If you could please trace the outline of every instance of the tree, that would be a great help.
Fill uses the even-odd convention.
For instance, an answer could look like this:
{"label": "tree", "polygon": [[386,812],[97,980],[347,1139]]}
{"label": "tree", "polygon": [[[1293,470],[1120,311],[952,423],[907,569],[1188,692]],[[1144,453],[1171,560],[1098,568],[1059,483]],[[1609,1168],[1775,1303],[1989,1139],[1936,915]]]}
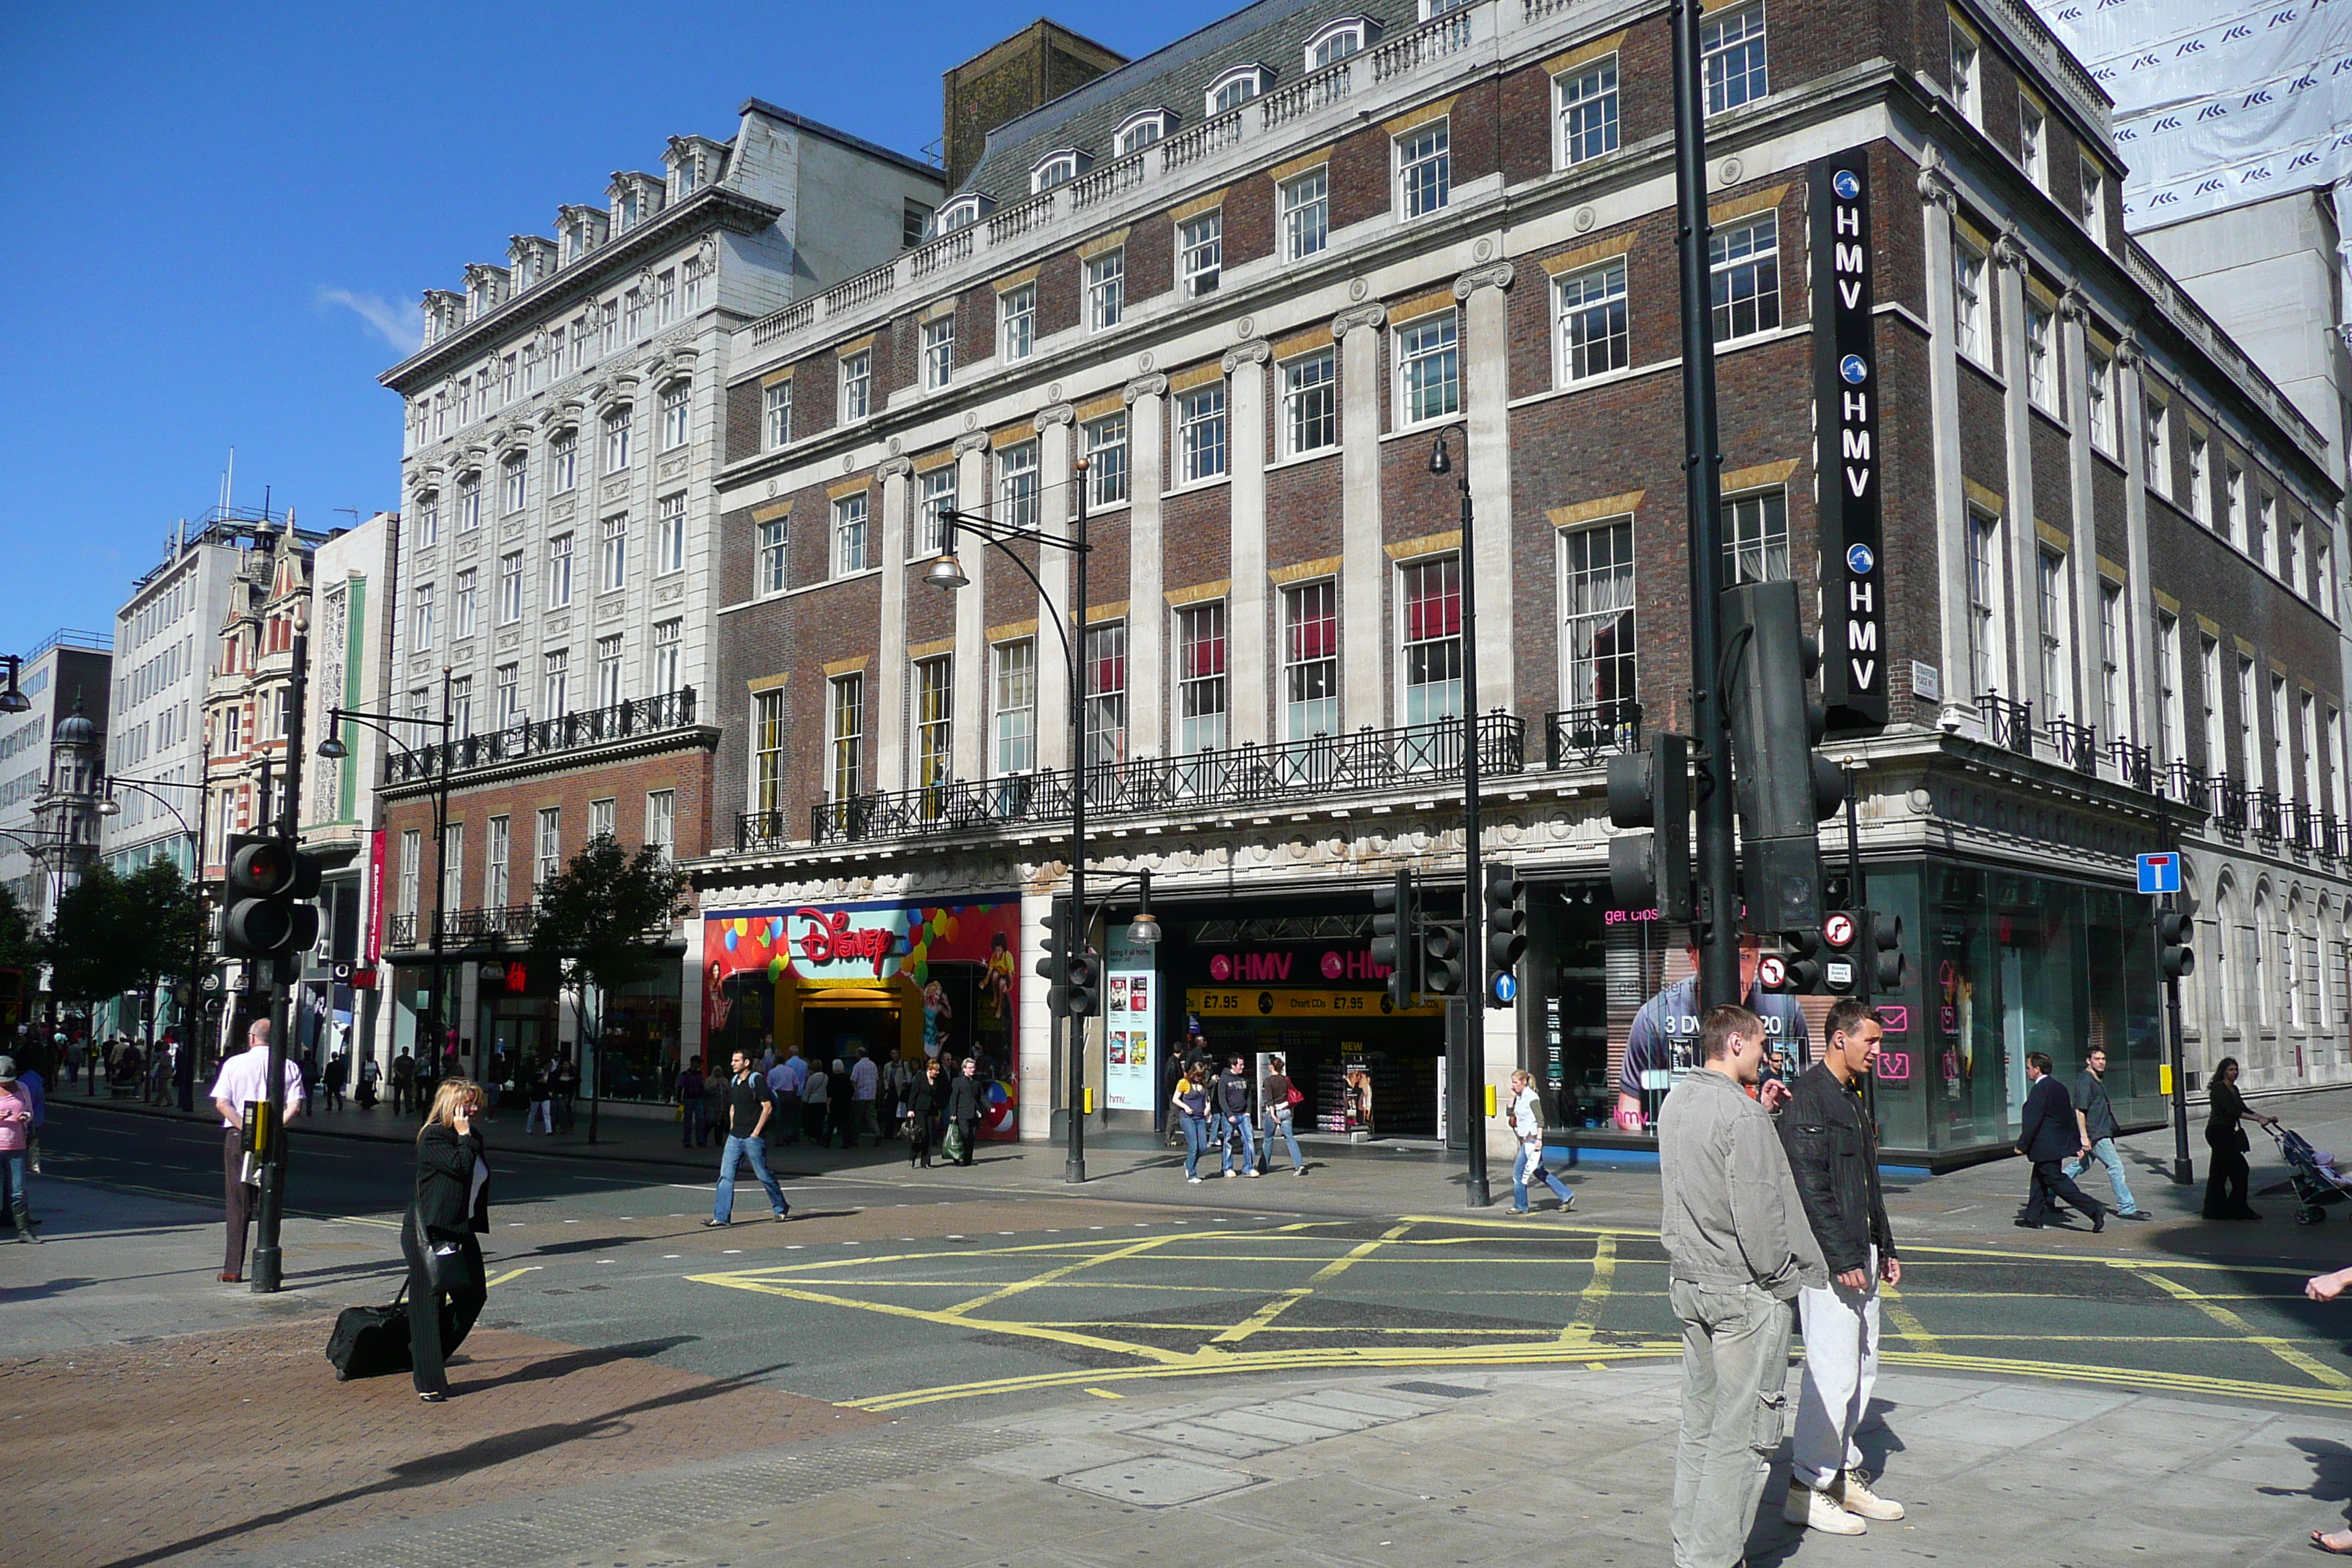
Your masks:
{"label": "tree", "polygon": [[[597,1141],[597,1107],[604,1067],[601,1047],[604,1005],[619,988],[658,973],[672,923],[689,907],[686,896],[688,880],[659,847],[647,844],[632,856],[608,833],[593,838],[540,891],[532,937],[533,948],[567,958],[572,979],[581,990],[581,1034],[585,1059],[592,1061],[590,1142]],[[593,1026],[587,1001],[593,992],[597,1001]]]}
{"label": "tree", "polygon": [[139,916],[127,885],[103,864],[91,864],[59,898],[44,942],[52,971],[50,987],[58,1000],[92,1004],[131,989],[144,973],[135,930]]}
{"label": "tree", "polygon": [[[166,980],[186,980],[193,989],[206,932],[202,899],[173,862],[157,859],[142,868],[121,884],[128,901],[125,936],[136,964],[149,1033],[152,1039],[156,994]],[[184,1048],[194,1049],[192,1037],[183,1026]],[[184,1018],[194,1009],[184,1009]]]}
{"label": "tree", "polygon": [[0,882],[0,966],[26,971],[37,969],[46,960],[41,933],[6,884]]}

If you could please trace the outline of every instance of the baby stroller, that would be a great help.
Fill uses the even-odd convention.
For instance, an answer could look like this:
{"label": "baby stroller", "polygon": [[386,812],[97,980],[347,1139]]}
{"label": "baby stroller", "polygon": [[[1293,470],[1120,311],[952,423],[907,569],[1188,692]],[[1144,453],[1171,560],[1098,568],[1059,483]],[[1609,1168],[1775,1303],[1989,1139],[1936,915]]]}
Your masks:
{"label": "baby stroller", "polygon": [[2333,1155],[2318,1151],[2301,1135],[2274,1122],[2268,1129],[2289,1169],[2291,1183],[2298,1204],[2294,1215],[2298,1224],[2312,1225],[2325,1221],[2325,1207],[2352,1196],[2352,1181],[2338,1171]]}

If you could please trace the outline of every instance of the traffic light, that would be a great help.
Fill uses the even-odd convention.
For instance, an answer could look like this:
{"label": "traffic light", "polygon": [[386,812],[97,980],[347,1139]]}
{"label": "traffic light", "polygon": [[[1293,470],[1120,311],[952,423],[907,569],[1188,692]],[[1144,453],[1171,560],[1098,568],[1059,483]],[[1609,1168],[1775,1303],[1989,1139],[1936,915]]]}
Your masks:
{"label": "traffic light", "polygon": [[310,901],[318,893],[321,872],[316,858],[303,854],[292,840],[266,835],[231,835],[228,840],[228,862],[221,930],[223,953],[244,959],[274,958],[304,950],[316,944],[320,927],[319,911]]}
{"label": "traffic light", "polygon": [[1868,909],[1861,912],[1864,925],[1862,960],[1869,968],[1870,991],[1874,994],[1897,990],[1903,984],[1905,958],[1902,949],[1902,922],[1899,916]]}
{"label": "traffic light", "polygon": [[1432,994],[1447,996],[1458,995],[1465,986],[1466,965],[1459,927],[1426,921],[1423,928],[1423,988]]}
{"label": "traffic light", "polygon": [[1100,962],[1097,955],[1080,943],[1068,955],[1066,994],[1069,1014],[1075,1017],[1091,1017],[1100,1014]]}
{"label": "traffic light", "polygon": [[1387,994],[1393,1007],[1400,1012],[1412,1008],[1423,985],[1422,974],[1423,952],[1418,933],[1419,917],[1415,882],[1410,869],[1399,868],[1391,885],[1375,887],[1372,893],[1375,909],[1370,955],[1373,963],[1388,966]]}
{"label": "traffic light", "polygon": [[2189,977],[2194,971],[2194,953],[2191,945],[2194,934],[2193,918],[2189,913],[2175,910],[2162,910],[2157,914],[2157,931],[2159,947],[2158,959],[2161,974],[2169,982]]}
{"label": "traffic light", "polygon": [[1796,584],[1783,581],[1740,584],[1722,595],[1726,660],[1734,667],[1725,690],[1734,742],[1736,794],[1744,849],[1743,880],[1752,929],[1768,932],[1815,929],[1822,922],[1817,824],[1843,804],[1845,780],[1835,765],[1811,750],[1823,732],[1827,718],[1806,687],[1817,658],[1802,632]]}
{"label": "traffic light", "polygon": [[1050,1016],[1064,1016],[1069,1011],[1068,982],[1067,904],[1057,898],[1050,907],[1040,940],[1041,954],[1034,972],[1047,982],[1047,1005]]}
{"label": "traffic light", "polygon": [[1512,1006],[1517,995],[1517,981],[1513,969],[1527,946],[1524,899],[1525,886],[1508,863],[1483,862],[1486,952],[1488,981],[1486,1005],[1500,1008]]}
{"label": "traffic light", "polygon": [[1759,958],[1757,984],[1763,992],[1778,994],[1803,994],[1814,992],[1822,984],[1824,965],[1818,955],[1820,944],[1818,934],[1811,928],[1797,928],[1775,934],[1773,948]]}
{"label": "traffic light", "polygon": [[1612,824],[1622,828],[1653,828],[1650,834],[1620,836],[1611,840],[1611,882],[1612,901],[1620,908],[1639,910],[1655,907],[1664,921],[1688,921],[1695,917],[1691,850],[1688,739],[1678,734],[1659,734],[1643,752],[1618,754],[1610,758],[1607,791]]}

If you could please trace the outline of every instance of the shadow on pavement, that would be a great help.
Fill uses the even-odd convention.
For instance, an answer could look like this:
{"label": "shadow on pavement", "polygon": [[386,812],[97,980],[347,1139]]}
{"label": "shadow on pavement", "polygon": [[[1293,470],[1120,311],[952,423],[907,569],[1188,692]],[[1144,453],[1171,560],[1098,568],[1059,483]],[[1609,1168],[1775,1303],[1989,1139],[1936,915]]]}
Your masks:
{"label": "shadow on pavement", "polygon": [[[782,1364],[670,1393],[574,1421],[549,1423],[478,1440],[450,1450],[395,1464],[388,1479],[250,1518],[110,1563],[107,1568],[137,1568],[369,1497],[396,1493],[464,1477],[480,1468],[625,1430],[629,1418],[656,1410],[698,1403],[757,1384]],[[696,1336],[667,1336],[600,1350],[583,1350],[534,1363],[505,1377],[452,1387],[455,1394],[562,1375],[614,1360],[642,1358],[693,1341]]]}

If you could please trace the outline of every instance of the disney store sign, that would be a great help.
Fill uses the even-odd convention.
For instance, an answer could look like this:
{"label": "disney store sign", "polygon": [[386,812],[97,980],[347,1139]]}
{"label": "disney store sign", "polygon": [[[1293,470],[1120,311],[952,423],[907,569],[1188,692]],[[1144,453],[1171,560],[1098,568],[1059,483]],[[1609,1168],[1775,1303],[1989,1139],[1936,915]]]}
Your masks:
{"label": "disney store sign", "polygon": [[886,925],[852,927],[848,911],[803,907],[794,910],[793,918],[807,923],[792,942],[809,965],[870,964],[877,978],[883,974],[887,959],[902,950],[903,933]]}

